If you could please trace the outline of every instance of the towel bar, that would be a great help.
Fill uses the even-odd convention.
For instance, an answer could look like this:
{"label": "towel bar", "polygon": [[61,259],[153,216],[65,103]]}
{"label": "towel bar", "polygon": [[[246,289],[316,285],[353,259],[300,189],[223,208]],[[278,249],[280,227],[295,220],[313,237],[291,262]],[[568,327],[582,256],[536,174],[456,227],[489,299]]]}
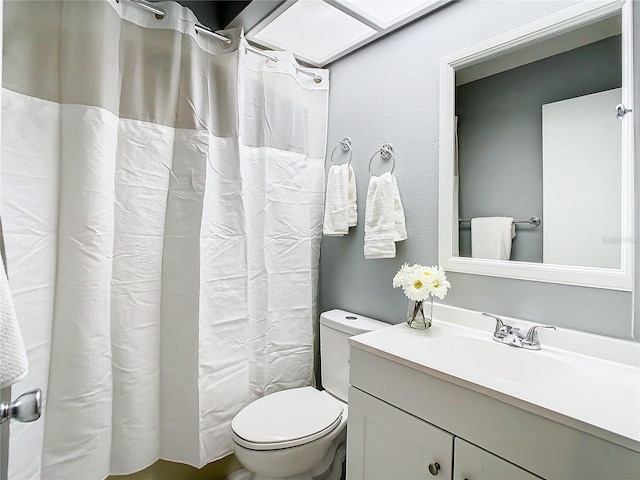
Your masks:
{"label": "towel bar", "polygon": [[[528,224],[533,227],[537,227],[541,225],[541,219],[538,217],[534,216],[528,219],[514,219],[513,223],[516,224]],[[471,222],[471,219],[459,219],[460,224],[461,223],[466,222]]]}

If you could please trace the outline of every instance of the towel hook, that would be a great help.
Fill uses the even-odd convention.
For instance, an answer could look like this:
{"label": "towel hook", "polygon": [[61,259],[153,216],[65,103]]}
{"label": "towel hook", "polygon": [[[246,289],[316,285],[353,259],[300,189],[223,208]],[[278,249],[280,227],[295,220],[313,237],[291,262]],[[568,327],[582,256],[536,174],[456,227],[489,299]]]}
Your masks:
{"label": "towel hook", "polygon": [[371,165],[372,161],[377,154],[381,154],[380,155],[382,159],[387,160],[391,157],[392,163],[390,173],[393,173],[395,166],[395,156],[393,152],[393,147],[391,143],[387,143],[382,146],[380,150],[376,151],[371,157],[368,166],[368,172],[371,177]]}
{"label": "towel hook", "polygon": [[348,164],[350,164],[352,157],[352,142],[350,138],[351,137],[346,137],[338,143],[333,149],[330,157],[330,161],[331,165],[334,165],[333,160],[333,156],[335,152],[338,147],[341,147],[342,151],[345,152],[349,151],[349,159],[347,163]]}

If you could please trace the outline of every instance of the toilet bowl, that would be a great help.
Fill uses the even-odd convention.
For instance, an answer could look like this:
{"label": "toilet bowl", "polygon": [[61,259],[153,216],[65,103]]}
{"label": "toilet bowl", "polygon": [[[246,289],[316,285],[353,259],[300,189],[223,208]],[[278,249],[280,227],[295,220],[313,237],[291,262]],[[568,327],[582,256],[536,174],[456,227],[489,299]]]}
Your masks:
{"label": "toilet bowl", "polygon": [[252,403],[238,414],[232,422],[233,449],[237,459],[249,470],[256,473],[256,479],[316,478],[326,473],[333,463],[333,455],[340,444],[346,439],[347,405],[343,403],[324,391],[319,391],[311,387],[301,387],[271,394]]}
{"label": "toilet bowl", "polygon": [[255,480],[309,480],[313,479],[340,480],[346,450],[345,445],[348,410],[347,405],[349,336],[377,329],[388,325],[378,321],[339,310],[332,310],[321,315],[320,324],[322,375],[326,390],[319,390],[312,387],[300,387],[273,393],[258,399],[246,406],[233,418],[231,426],[233,452],[242,465],[254,475]]}

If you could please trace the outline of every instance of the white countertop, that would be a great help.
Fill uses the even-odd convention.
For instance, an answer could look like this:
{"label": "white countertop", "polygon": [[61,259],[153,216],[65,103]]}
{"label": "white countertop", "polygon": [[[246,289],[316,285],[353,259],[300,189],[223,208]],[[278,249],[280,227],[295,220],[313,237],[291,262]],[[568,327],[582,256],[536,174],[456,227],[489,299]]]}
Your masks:
{"label": "white countertop", "polygon": [[[640,452],[640,343],[562,329],[555,331],[540,331],[541,351],[531,351],[497,343],[492,340],[495,322],[473,311],[438,305],[432,327],[427,330],[414,330],[403,323],[353,337],[349,340],[352,346],[381,356],[412,368],[484,394],[518,407]],[[505,323],[525,329],[533,324],[504,317]]]}

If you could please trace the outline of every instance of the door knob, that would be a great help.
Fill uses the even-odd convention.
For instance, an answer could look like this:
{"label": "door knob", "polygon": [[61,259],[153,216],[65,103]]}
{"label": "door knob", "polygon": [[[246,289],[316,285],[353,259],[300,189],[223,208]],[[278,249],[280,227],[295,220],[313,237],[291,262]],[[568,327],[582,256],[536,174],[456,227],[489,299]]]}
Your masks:
{"label": "door knob", "polygon": [[40,418],[42,405],[42,394],[39,388],[21,395],[11,403],[0,403],[0,423],[3,423],[8,420],[13,419],[19,422],[31,422]]}
{"label": "door knob", "polygon": [[434,476],[438,475],[440,468],[440,467],[439,463],[435,462],[430,464],[429,464],[428,468],[430,473]]}
{"label": "door knob", "polygon": [[616,116],[618,119],[622,119],[627,113],[630,113],[634,110],[626,108],[625,104],[620,104],[616,106]]}

